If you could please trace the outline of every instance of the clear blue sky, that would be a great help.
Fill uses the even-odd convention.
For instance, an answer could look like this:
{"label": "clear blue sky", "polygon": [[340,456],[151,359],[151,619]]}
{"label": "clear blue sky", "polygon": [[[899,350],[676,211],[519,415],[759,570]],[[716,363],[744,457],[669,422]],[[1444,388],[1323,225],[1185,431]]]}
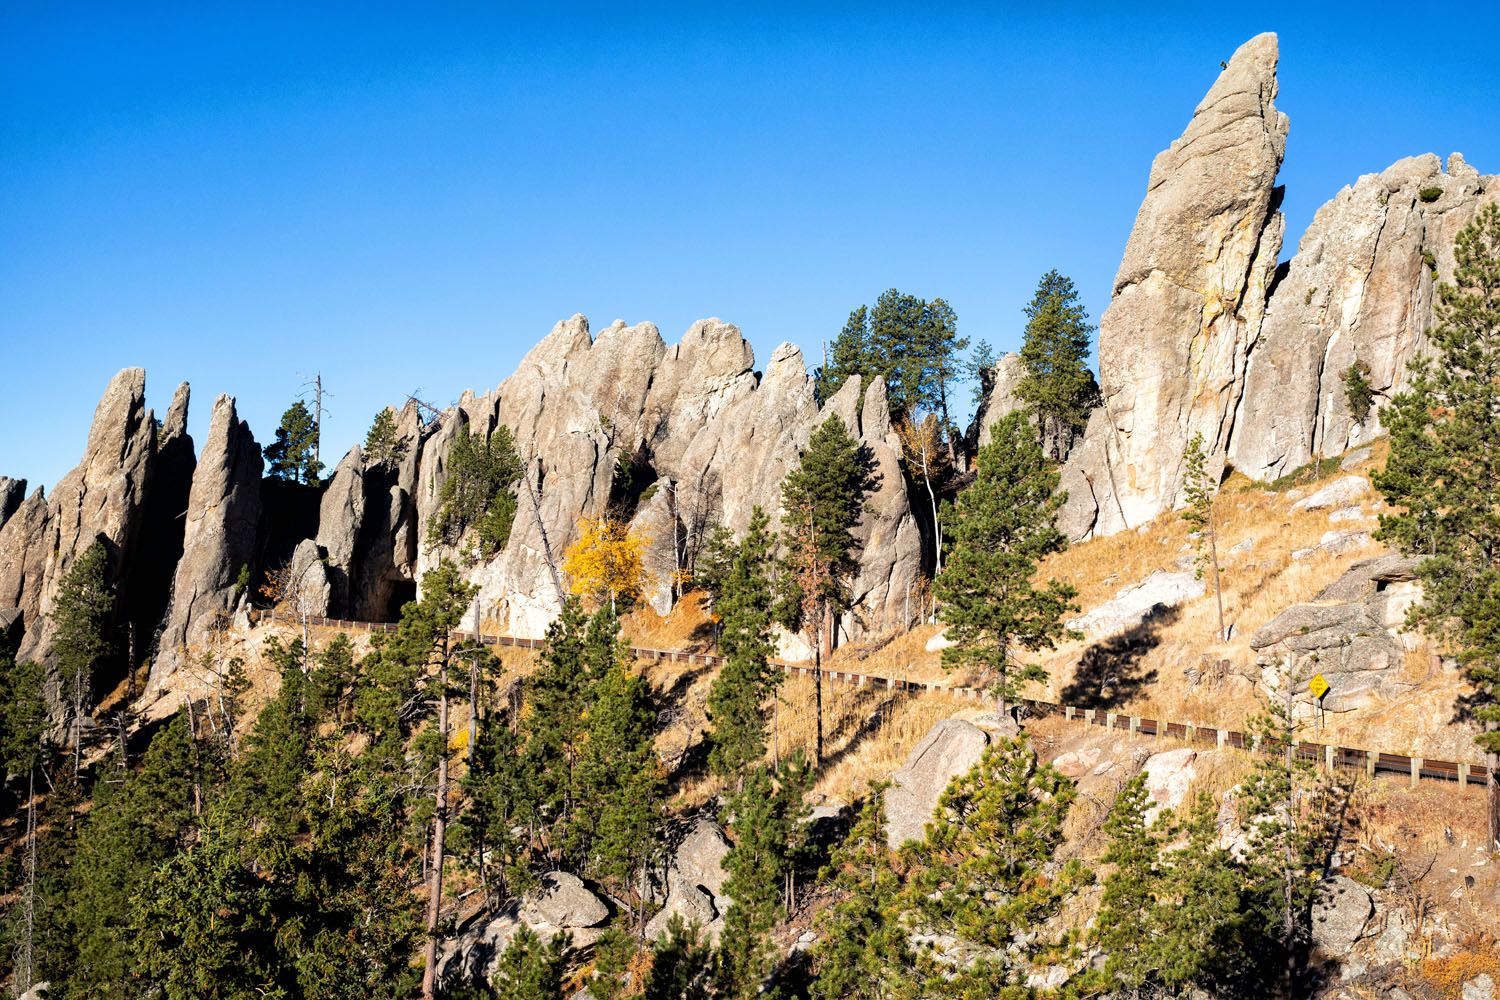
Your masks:
{"label": "clear blue sky", "polygon": [[698,317],[717,316],[741,326],[762,360],[784,339],[815,353],[853,307],[890,286],[954,303],[964,333],[1013,350],[1036,277],[1053,266],[1075,277],[1095,318],[1102,310],[1154,154],[1174,139],[1234,48],[1263,29],[1281,34],[1281,99],[1293,123],[1284,172],[1291,243],[1338,188],[1407,154],[1460,150],[1483,172],[1500,173],[1500,13],[1489,3],[1431,13],[1404,6],[1258,5],[1108,5],[1062,18],[1034,4],[931,10],[875,5],[800,10],[763,5],[581,8],[551,13],[483,6],[151,5],[11,2],[0,10],[0,473],[50,485],[78,459],[97,394],[119,367],[142,365],[159,414],[179,379],[192,382],[199,444],[214,395],[231,391],[263,443],[307,374],[320,370],[333,393],[323,444],[330,464],[362,436],[375,410],[417,388],[438,404],[499,383],[556,320],[583,311],[598,330],[614,319],[656,322],[671,343]]}

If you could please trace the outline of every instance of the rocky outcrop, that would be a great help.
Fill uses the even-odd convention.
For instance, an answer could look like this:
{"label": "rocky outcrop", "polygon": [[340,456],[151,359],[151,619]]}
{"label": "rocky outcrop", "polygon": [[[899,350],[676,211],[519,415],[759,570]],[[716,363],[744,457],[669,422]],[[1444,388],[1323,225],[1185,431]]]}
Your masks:
{"label": "rocky outcrop", "polygon": [[988,734],[973,723],[958,719],[946,719],[937,723],[911,753],[901,768],[892,777],[892,782],[884,797],[887,840],[893,850],[910,840],[921,840],[941,795],[953,779],[973,768],[990,742]]}
{"label": "rocky outcrop", "polygon": [[1334,875],[1320,883],[1312,906],[1311,933],[1312,943],[1327,957],[1337,960],[1346,958],[1363,935],[1375,912],[1375,906],[1369,891],[1359,883],[1344,875]]}
{"label": "rocky outcrop", "polygon": [[182,553],[185,519],[196,461],[193,441],[187,430],[190,396],[190,386],[185,382],[178,385],[166,415],[156,432],[156,454],[153,462],[136,553],[127,568],[127,581],[121,595],[123,607],[134,630],[137,651],[151,648],[163,624],[173,576]]}
{"label": "rocky outcrop", "polygon": [[[690,561],[712,525],[721,520],[737,533],[744,530],[756,505],[777,518],[782,481],[816,425],[836,412],[866,450],[879,482],[857,534],[864,546],[854,589],[855,609],[840,622],[840,639],[858,634],[886,616],[886,602],[916,580],[921,564],[921,533],[910,511],[899,461],[899,443],[890,426],[883,385],[862,386],[856,378],[820,408],[800,351],[788,344],[777,348],[763,374],[754,370],[753,352],[736,327],[714,320],[699,321],[673,348],[665,346],[655,326],[614,324],[593,338],[582,315],[556,326],[496,391],[481,397],[467,393],[422,442],[417,464],[414,519],[419,531],[432,517],[452,442],[458,433],[510,428],[531,486],[523,485],[511,538],[501,553],[466,572],[479,587],[482,612],[516,635],[540,635],[561,604],[547,556],[560,563],[564,549],[578,537],[579,520],[610,510],[633,519],[633,527],[648,538],[647,562],[658,570],[656,601],[664,601],[661,570]],[[422,545],[417,556],[416,576],[453,552]],[[630,470],[628,489],[615,476],[623,458]]]}
{"label": "rocky outcrop", "polygon": [[988,391],[984,394],[966,435],[969,451],[973,452],[991,443],[993,425],[1007,415],[1023,408],[1025,404],[1017,393],[1017,387],[1026,371],[1018,353],[1008,351],[997,358],[988,386]]}
{"label": "rocky outcrop", "polygon": [[359,446],[353,447],[335,469],[321,500],[317,541],[325,553],[332,590],[330,607],[335,614],[363,620],[393,620],[399,613],[400,605],[414,593],[419,540],[414,497],[423,429],[416,404],[409,403],[395,415],[401,456],[392,462],[369,461]]}
{"label": "rocky outcrop", "polygon": [[1181,748],[1154,754],[1145,761],[1143,768],[1150,803],[1144,814],[1145,822],[1150,826],[1163,811],[1181,809],[1196,776],[1197,751],[1191,748]]}
{"label": "rocky outcrop", "polygon": [[[1500,188],[1500,178],[1482,176],[1456,153],[1449,157],[1447,172],[1433,153],[1402,160],[1380,173],[1364,176],[1320,208],[1275,291],[1247,372],[1242,407],[1229,453],[1231,464],[1255,479],[1273,479],[1310,462],[1315,455],[1336,455],[1380,434],[1379,407],[1406,384],[1408,364],[1425,346],[1425,331],[1433,324],[1434,283],[1452,278],[1454,236]],[[1356,361],[1366,367],[1377,405],[1363,421],[1350,412],[1342,376]]]}
{"label": "rocky outcrop", "polygon": [[[1216,464],[1220,464],[1232,432],[1250,352],[1262,320],[1283,232],[1276,181],[1288,130],[1287,117],[1276,109],[1278,45],[1274,34],[1262,34],[1242,45],[1199,105],[1182,136],[1157,157],[1114,286],[1114,296],[1100,322],[1099,357],[1104,408],[1109,422],[1095,458],[1113,465],[1114,502],[1096,504],[1093,530],[1103,533],[1138,524],[1175,505],[1180,494],[1180,459],[1189,438],[1201,431]],[[1080,468],[1097,488],[1107,475],[1103,467]],[[1088,520],[1086,513],[1073,511],[1073,521]]]}
{"label": "rocky outcrop", "polygon": [[244,596],[240,586],[241,575],[248,577],[256,566],[257,530],[261,513],[260,480],[263,465],[261,451],[247,424],[238,418],[234,398],[221,394],[215,401],[206,440],[194,474],[185,519],[183,553],[175,570],[168,616],[150,672],[148,690],[157,693]]}
{"label": "rocky outcrop", "polygon": [[[1291,606],[1256,631],[1250,638],[1250,648],[1262,653],[1263,684],[1272,694],[1278,689],[1284,658],[1294,657],[1294,675],[1304,681],[1317,671],[1327,679],[1331,689],[1321,702],[1326,711],[1345,712],[1364,707],[1378,697],[1398,696],[1412,687],[1401,676],[1408,644],[1417,642],[1416,636],[1394,632],[1404,623],[1406,611],[1420,599],[1420,586],[1415,579],[1416,559],[1391,555],[1357,563],[1335,582],[1316,595],[1313,602]],[[1298,691],[1301,700],[1294,710],[1300,715],[1312,711],[1305,691]]]}
{"label": "rocky outcrop", "polygon": [[25,479],[12,479],[8,477],[0,476],[0,529],[5,523],[14,514],[24,500],[27,483]]}
{"label": "rocky outcrop", "polygon": [[290,561],[283,600],[293,613],[300,616],[323,617],[329,614],[332,589],[326,564],[318,546],[312,539],[304,539],[296,548]]}
{"label": "rocky outcrop", "polygon": [[1087,638],[1100,638],[1115,634],[1142,624],[1166,609],[1174,607],[1205,594],[1205,583],[1194,572],[1172,572],[1160,570],[1153,573],[1142,582],[1120,590],[1114,598],[1067,622],[1066,627],[1084,633]]}
{"label": "rocky outcrop", "polygon": [[731,902],[723,891],[727,875],[722,865],[731,847],[722,830],[710,819],[700,818],[695,821],[675,851],[667,867],[663,888],[664,906],[646,925],[646,937],[651,940],[666,932],[674,915],[689,924],[695,923],[704,929],[710,940],[716,940],[722,925],[722,919]]}
{"label": "rocky outcrop", "polygon": [[119,585],[138,540],[141,515],[154,455],[155,428],[151,412],[145,406],[145,370],[135,368],[122,370],[111,381],[96,408],[82,462],[61,479],[48,499],[39,490],[0,528],[0,606],[20,608],[25,629],[18,657],[46,662],[52,653],[53,629],[48,615],[64,578],[76,557],[97,540],[106,547],[111,585]]}

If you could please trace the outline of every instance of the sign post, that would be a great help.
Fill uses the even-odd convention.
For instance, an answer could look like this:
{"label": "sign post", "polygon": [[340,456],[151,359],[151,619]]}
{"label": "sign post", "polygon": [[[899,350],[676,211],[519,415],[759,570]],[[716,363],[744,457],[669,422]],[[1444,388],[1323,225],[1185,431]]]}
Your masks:
{"label": "sign post", "polygon": [[1309,691],[1314,697],[1317,710],[1319,731],[1323,728],[1324,715],[1323,700],[1330,689],[1330,685],[1321,673],[1313,675],[1309,683]]}

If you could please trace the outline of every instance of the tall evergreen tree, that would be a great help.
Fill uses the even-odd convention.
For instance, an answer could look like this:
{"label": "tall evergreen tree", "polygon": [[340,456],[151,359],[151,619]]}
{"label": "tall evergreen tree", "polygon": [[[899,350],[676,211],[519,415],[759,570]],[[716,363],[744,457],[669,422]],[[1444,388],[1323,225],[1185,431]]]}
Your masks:
{"label": "tall evergreen tree", "polygon": [[1016,387],[1017,396],[1028,403],[1037,420],[1045,448],[1054,461],[1061,461],[1085,427],[1091,409],[1097,404],[1097,387],[1086,363],[1094,330],[1071,279],[1052,269],[1041,278],[1032,300],[1024,309],[1027,320],[1020,357],[1026,372]]}
{"label": "tall evergreen tree", "polygon": [[726,662],[710,688],[707,709],[711,721],[709,765],[712,772],[726,778],[737,777],[765,755],[765,720],[762,707],[779,685],[782,674],[769,661],[775,650],[772,632],[775,595],[769,569],[773,539],[769,531],[769,520],[759,506],[755,507],[745,536],[736,547],[722,586],[722,598],[716,603],[721,621],[720,647]]}
{"label": "tall evergreen tree", "polygon": [[298,399],[284,412],[275,434],[275,440],[263,449],[268,465],[268,476],[305,485],[318,485],[323,466],[316,456],[320,429],[315,419],[304,403]]}
{"label": "tall evergreen tree", "polygon": [[861,520],[867,496],[876,485],[869,458],[850,435],[841,418],[834,413],[813,432],[797,466],[782,483],[783,544],[788,554],[781,613],[783,623],[807,635],[815,654],[816,742],[814,764],[821,764],[823,746],[821,662],[832,647],[834,617],[850,605],[849,587],[856,570],[860,542],[852,532]]}
{"label": "tall evergreen tree", "polygon": [[810,993],[817,1000],[916,1000],[921,984],[909,973],[916,963],[907,929],[900,924],[897,902],[903,885],[895,870],[885,831],[883,788],[874,788],[844,840],[833,852],[821,881],[836,894],[836,901],[819,915],[819,927],[822,933],[812,950],[814,977]]}
{"label": "tall evergreen tree", "polygon": [[83,716],[91,700],[95,673],[100,663],[113,649],[109,634],[116,596],[109,585],[108,557],[102,542],[95,540],[76,558],[63,577],[51,613],[54,629],[57,668],[71,730],[70,741],[74,749],[75,771],[79,758]]}
{"label": "tall evergreen tree", "polygon": [[566,996],[563,985],[570,945],[567,935],[560,934],[544,942],[530,929],[524,926],[518,930],[501,956],[492,983],[496,996],[511,1000],[563,1000]]}
{"label": "tall evergreen tree", "polygon": [[955,965],[926,952],[918,955],[918,968],[926,980],[924,995],[971,996],[1021,996],[1031,961],[1064,943],[1044,928],[1092,877],[1076,858],[1054,867],[1053,857],[1063,838],[1063,823],[1077,793],[1072,783],[1049,765],[1038,764],[1025,735],[1001,739],[987,748],[973,770],[956,778],[940,798],[937,815],[924,840],[910,851],[915,870],[903,893],[902,905],[927,933],[953,936],[959,947],[976,955],[971,963]]}
{"label": "tall evergreen tree", "polygon": [[960,496],[949,525],[950,547],[946,569],[933,583],[951,646],[943,651],[944,667],[978,667],[989,681],[1003,713],[1025,682],[1046,679],[1040,664],[1016,664],[1012,658],[1017,652],[1051,648],[1058,639],[1070,634],[1064,624],[1066,614],[1077,610],[1074,587],[1054,580],[1039,588],[1034,581],[1040,560],[1066,547],[1066,537],[1054,526],[1055,515],[1067,496],[1057,492],[1059,474],[1045,456],[1023,413],[1011,413],[993,426],[991,443],[978,452],[976,480]]}
{"label": "tall evergreen tree", "polygon": [[1409,386],[1382,412],[1381,420],[1390,431],[1391,451],[1385,468],[1373,480],[1393,510],[1383,515],[1377,537],[1410,554],[1426,557],[1417,569],[1424,586],[1422,602],[1409,613],[1409,623],[1429,632],[1457,656],[1474,691],[1468,709],[1482,731],[1476,740],[1489,757],[1488,841],[1492,852],[1500,852],[1500,640],[1500,422],[1500,205],[1485,206],[1455,240],[1455,280],[1438,288],[1437,327],[1428,334],[1433,355],[1413,361]]}

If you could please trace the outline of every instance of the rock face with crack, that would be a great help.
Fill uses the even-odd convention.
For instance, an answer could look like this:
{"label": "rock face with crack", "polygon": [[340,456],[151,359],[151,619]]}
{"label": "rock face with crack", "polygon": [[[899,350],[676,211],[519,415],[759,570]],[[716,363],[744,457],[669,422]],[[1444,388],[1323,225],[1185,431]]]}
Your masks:
{"label": "rock face with crack", "polygon": [[[1350,712],[1370,704],[1377,698],[1399,695],[1411,687],[1401,676],[1408,644],[1416,638],[1392,632],[1404,622],[1407,609],[1420,599],[1420,587],[1414,575],[1418,560],[1393,554],[1356,563],[1338,580],[1317,594],[1312,602],[1288,608],[1252,634],[1249,646],[1262,654],[1263,684],[1272,694],[1280,687],[1279,669],[1286,656],[1293,656],[1295,675],[1304,680],[1320,672],[1332,687],[1321,703],[1326,711]],[[1312,711],[1305,691],[1299,693],[1298,715]]]}
{"label": "rock face with crack", "polygon": [[896,772],[884,800],[888,844],[893,850],[909,840],[920,840],[942,793],[953,779],[974,767],[990,742],[989,735],[972,723],[957,719],[946,719],[937,723],[911,753],[901,769]]}
{"label": "rock face with crack", "polygon": [[[1379,406],[1406,385],[1408,363],[1425,347],[1425,332],[1433,323],[1434,284],[1452,279],[1454,237],[1498,187],[1500,178],[1483,177],[1457,153],[1449,157],[1446,172],[1437,156],[1430,154],[1401,160],[1380,173],[1365,175],[1320,208],[1277,287],[1247,372],[1243,407],[1229,455],[1231,464],[1255,479],[1273,479],[1310,462],[1317,455],[1337,455],[1380,434]],[[1366,368],[1377,406],[1361,421],[1350,410],[1342,376],[1356,361]]]}

